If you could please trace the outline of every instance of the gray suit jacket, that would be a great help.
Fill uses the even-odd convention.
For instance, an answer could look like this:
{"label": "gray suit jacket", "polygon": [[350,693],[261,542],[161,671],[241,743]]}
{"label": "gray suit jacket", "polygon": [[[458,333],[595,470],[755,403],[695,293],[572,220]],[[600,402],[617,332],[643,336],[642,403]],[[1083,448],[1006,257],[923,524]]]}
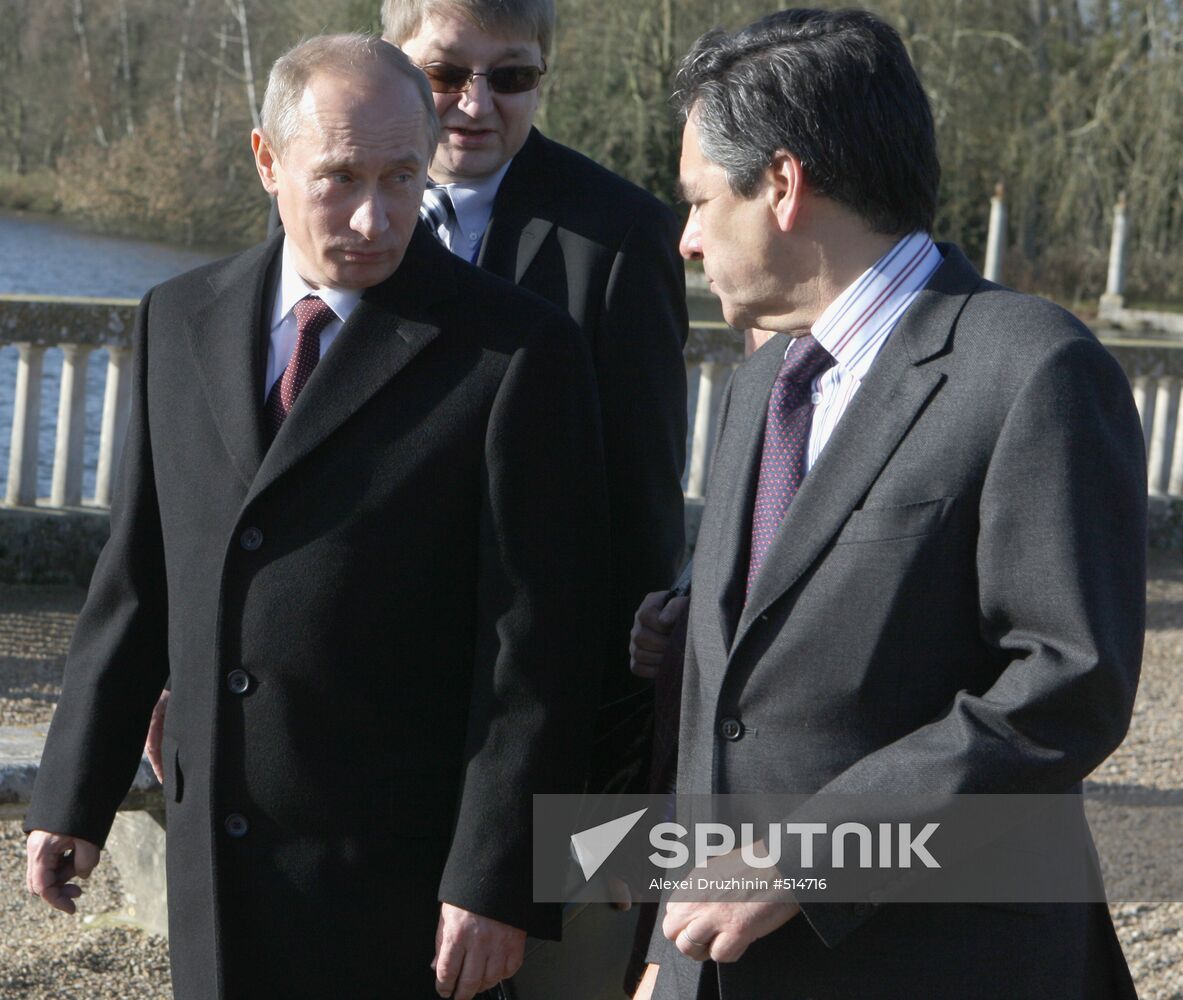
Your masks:
{"label": "gray suit jacket", "polygon": [[[766,407],[787,339],[775,337],[736,374],[725,401],[696,558],[683,698],[678,786],[680,792],[1059,792],[1072,790],[1120,742],[1128,725],[1139,671],[1144,621],[1145,478],[1142,434],[1123,371],[1087,329],[1059,308],[983,281],[954,246],[942,246],[945,261],[895,330],[797,496],[745,605],[743,595],[752,507]],[[1113,996],[1132,989],[1104,906],[873,906],[809,903],[802,914],[717,972],[723,998],[956,998]],[[658,942],[663,969],[657,996],[695,997],[700,967]]]}

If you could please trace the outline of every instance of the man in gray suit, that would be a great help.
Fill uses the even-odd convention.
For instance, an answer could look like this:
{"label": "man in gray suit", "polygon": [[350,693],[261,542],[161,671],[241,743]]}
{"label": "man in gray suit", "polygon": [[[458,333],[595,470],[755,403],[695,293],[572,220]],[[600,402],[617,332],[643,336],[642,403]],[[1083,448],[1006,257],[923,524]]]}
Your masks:
{"label": "man in gray suit", "polygon": [[[788,10],[734,33],[708,32],[682,63],[678,96],[685,122],[680,178],[691,212],[681,243],[684,257],[700,260],[730,324],[779,331],[737,373],[727,392],[695,561],[681,713],[678,793],[1070,793],[1122,739],[1128,724],[1139,671],[1144,613],[1145,482],[1142,438],[1126,377],[1089,331],[1060,308],[983,281],[956,247],[931,241],[939,175],[930,107],[897,33],[867,13]],[[640,996],[749,998],[1073,998],[1135,995],[1104,905],[875,905],[780,901],[666,903]]]}

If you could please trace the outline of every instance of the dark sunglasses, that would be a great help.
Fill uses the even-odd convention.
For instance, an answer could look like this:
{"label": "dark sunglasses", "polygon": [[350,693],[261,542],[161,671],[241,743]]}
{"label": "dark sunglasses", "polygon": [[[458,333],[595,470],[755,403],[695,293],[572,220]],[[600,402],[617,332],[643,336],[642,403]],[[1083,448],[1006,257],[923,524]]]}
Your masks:
{"label": "dark sunglasses", "polygon": [[470,89],[473,79],[478,76],[485,77],[489,87],[493,92],[501,94],[516,94],[530,91],[538,86],[542,75],[546,72],[545,60],[542,67],[531,65],[515,65],[498,67],[486,72],[476,72],[469,68],[441,62],[429,63],[420,67],[428,78],[432,92],[446,94],[464,93]]}

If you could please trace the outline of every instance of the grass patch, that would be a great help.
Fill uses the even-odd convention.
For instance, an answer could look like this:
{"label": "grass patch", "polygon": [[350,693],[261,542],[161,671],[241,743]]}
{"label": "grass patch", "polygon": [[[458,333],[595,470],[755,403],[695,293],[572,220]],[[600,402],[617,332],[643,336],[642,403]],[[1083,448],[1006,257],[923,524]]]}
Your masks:
{"label": "grass patch", "polygon": [[52,173],[44,172],[21,175],[0,171],[0,208],[46,214],[56,214],[60,209],[60,203],[56,195],[56,179]]}
{"label": "grass patch", "polygon": [[1183,313],[1183,302],[1176,301],[1168,302],[1133,299],[1125,302],[1125,309],[1160,312]]}

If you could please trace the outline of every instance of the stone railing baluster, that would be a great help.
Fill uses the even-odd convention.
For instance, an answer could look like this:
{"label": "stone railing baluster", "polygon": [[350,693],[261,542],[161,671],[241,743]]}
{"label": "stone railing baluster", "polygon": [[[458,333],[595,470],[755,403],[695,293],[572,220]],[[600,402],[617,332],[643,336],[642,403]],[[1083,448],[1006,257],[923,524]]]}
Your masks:
{"label": "stone railing baluster", "polygon": [[1162,495],[1167,492],[1171,469],[1172,445],[1177,418],[1180,389],[1179,379],[1174,377],[1160,377],[1157,384],[1148,458],[1148,480],[1150,494]]}
{"label": "stone railing baluster", "polygon": [[83,451],[85,431],[86,371],[91,347],[64,343],[61,347],[63,356],[59,400],[55,455],[50,501],[53,507],[80,506],[83,472]]}
{"label": "stone railing baluster", "polygon": [[1144,436],[1144,444],[1148,452],[1150,443],[1150,437],[1156,400],[1155,386],[1157,381],[1153,376],[1139,375],[1132,380],[1133,393],[1137,410],[1140,417]]}
{"label": "stone railing baluster", "polygon": [[690,472],[686,493],[689,498],[703,498],[707,482],[709,462],[714,443],[713,439],[723,394],[732,371],[732,365],[718,362],[703,362],[701,366],[697,404],[693,425],[693,439],[690,457]]}
{"label": "stone railing baluster", "polygon": [[16,343],[19,352],[11,429],[11,443],[5,501],[9,506],[32,506],[36,503],[39,453],[39,430],[41,407],[41,385],[45,347],[32,343]]}
{"label": "stone railing baluster", "polygon": [[95,505],[106,507],[110,505],[112,484],[117,475],[130,409],[130,348],[109,348],[96,478]]}

